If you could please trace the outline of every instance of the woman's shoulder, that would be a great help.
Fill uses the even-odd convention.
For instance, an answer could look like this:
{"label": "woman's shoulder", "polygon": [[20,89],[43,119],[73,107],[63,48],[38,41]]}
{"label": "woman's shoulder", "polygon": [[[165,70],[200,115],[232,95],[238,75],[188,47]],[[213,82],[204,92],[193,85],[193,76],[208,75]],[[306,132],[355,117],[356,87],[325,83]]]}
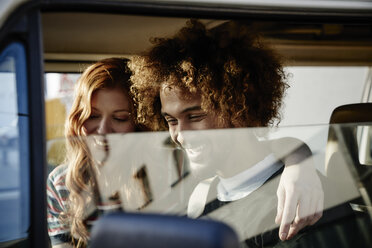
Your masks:
{"label": "woman's shoulder", "polygon": [[52,182],[54,184],[58,183],[58,181],[64,181],[67,173],[68,166],[66,164],[62,164],[57,166],[50,172],[50,174],[48,176],[48,181]]}

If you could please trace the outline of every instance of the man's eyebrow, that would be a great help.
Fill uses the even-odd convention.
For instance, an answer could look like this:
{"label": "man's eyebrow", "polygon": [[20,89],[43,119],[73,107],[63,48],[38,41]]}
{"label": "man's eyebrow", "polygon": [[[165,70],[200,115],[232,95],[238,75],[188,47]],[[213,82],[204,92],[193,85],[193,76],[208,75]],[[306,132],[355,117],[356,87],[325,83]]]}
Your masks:
{"label": "man's eyebrow", "polygon": [[201,106],[200,105],[196,105],[198,106],[189,107],[181,111],[183,112],[180,113],[190,112],[188,111],[202,110]]}
{"label": "man's eyebrow", "polygon": [[[181,114],[191,111],[200,110],[202,110],[201,106],[199,105],[195,106],[194,106],[186,108],[181,111]],[[165,112],[161,112],[162,116],[171,116],[171,115]]]}

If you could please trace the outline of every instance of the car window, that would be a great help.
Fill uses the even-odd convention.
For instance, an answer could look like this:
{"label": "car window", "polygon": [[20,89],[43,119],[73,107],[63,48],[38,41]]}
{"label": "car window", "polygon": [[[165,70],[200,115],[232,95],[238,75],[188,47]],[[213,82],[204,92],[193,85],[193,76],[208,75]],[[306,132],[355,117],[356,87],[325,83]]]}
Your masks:
{"label": "car window", "polygon": [[[328,123],[332,112],[336,107],[345,104],[358,103],[362,102],[362,98],[368,77],[369,67],[365,66],[286,66],[286,70],[289,76],[289,88],[284,98],[284,104],[282,110],[282,118],[278,127],[309,125],[323,125]],[[55,72],[53,73],[46,73],[46,94],[45,92],[46,106],[47,149],[47,154],[49,170],[63,162],[64,157],[64,142],[60,139],[64,137],[64,123],[72,104],[74,86],[81,73],[65,73]],[[303,132],[298,129],[298,133],[288,128],[282,128],[270,133],[270,137],[275,138],[284,137],[289,135],[288,130],[294,135],[307,143],[314,152],[321,145],[325,146],[327,141],[326,136],[328,129],[322,129],[324,138],[315,140],[311,138],[310,132]],[[320,161],[324,159],[324,151],[317,151],[317,156],[315,159]],[[319,170],[325,173],[324,168],[318,162]]]}
{"label": "car window", "polygon": [[[98,186],[102,208],[98,207],[102,212],[109,211],[110,207],[120,205],[121,209],[131,212],[158,213],[176,214],[182,216],[197,217],[222,221],[233,227],[242,242],[279,227],[274,221],[276,210],[276,191],[279,183],[282,163],[278,154],[286,154],[298,148],[295,143],[282,146],[278,150],[267,147],[269,153],[262,152],[268,139],[264,135],[276,130],[257,128],[245,128],[243,129],[234,129],[199,131],[189,131],[184,134],[186,140],[199,146],[186,148],[183,158],[184,177],[179,179],[178,163],[174,153],[176,148],[167,144],[168,132],[146,134],[135,133],[127,134],[113,134],[102,137],[88,136],[85,141],[89,148]],[[351,245],[352,240],[341,224],[351,220],[356,212],[360,230],[371,230],[371,224],[368,213],[368,202],[371,196],[363,194],[363,189],[369,181],[364,178],[370,169],[353,159],[353,150],[349,145],[352,141],[345,139],[347,132],[354,132],[358,126],[354,124],[292,127],[287,131],[294,138],[299,131],[305,132],[313,139],[326,139],[335,146],[320,146],[315,149],[328,155],[321,163],[326,166],[326,176],[320,176],[325,196],[324,203],[324,218],[309,231],[322,238],[311,241],[319,245],[329,244],[330,240],[326,233],[333,229],[332,243]],[[314,163],[315,154],[300,163],[304,166]],[[234,188],[238,181],[245,177],[250,186],[244,185]],[[367,236],[357,242],[372,244]],[[103,150],[98,139],[104,139],[107,149]],[[344,211],[349,205],[351,201],[354,211]],[[328,130],[333,130],[333,137],[328,137]],[[270,176],[265,175],[265,169],[271,170]],[[368,140],[372,139],[369,133]],[[196,152],[199,156],[196,160]]]}
{"label": "car window", "polygon": [[25,51],[23,47],[20,43],[13,43],[4,49],[0,55],[0,82],[1,86],[0,95],[0,244],[10,242],[19,242],[27,239],[30,225],[30,199],[29,158],[28,121],[27,96],[27,77],[25,61]]}
{"label": "car window", "polygon": [[314,139],[314,133],[309,130],[309,132],[303,131],[299,128],[285,128],[283,127],[315,125],[312,130],[317,130],[316,126],[326,125],[329,123],[332,112],[336,107],[346,104],[359,103],[363,101],[363,96],[365,88],[368,82],[368,74],[370,70],[368,66],[289,66],[286,69],[289,74],[289,88],[284,99],[284,106],[282,109],[282,118],[278,126],[282,128],[270,133],[270,137],[275,138],[290,136],[294,135],[307,143],[315,154],[314,158],[318,169],[323,173],[326,173],[323,164],[325,153],[321,148],[326,146],[328,130],[327,128],[318,128],[318,131],[322,138]]}
{"label": "car window", "polygon": [[[302,141],[310,147],[312,155],[303,162],[315,164],[327,195],[324,207],[326,211],[345,206],[352,200],[358,200],[353,210],[362,212],[364,216],[361,221],[367,226],[364,230],[370,230],[368,211],[369,196],[363,195],[363,173],[356,172],[354,167],[370,162],[371,133],[369,128],[362,128],[363,140],[358,137],[359,161],[355,160],[345,137],[344,130],[350,130],[353,135],[358,127],[345,125],[328,125],[333,109],[341,104],[362,103],[370,71],[369,62],[365,60],[363,48],[371,48],[366,43],[371,39],[370,34],[363,25],[354,29],[353,25],[308,23],[299,24],[288,22],[278,23],[241,20],[251,27],[261,29],[265,42],[273,43],[286,62],[285,70],[288,74],[289,84],[281,111],[283,120],[272,128],[247,128],[186,132],[185,136],[199,144],[191,155],[171,141],[168,132],[152,132],[111,134],[103,136],[71,137],[88,146],[90,160],[94,168],[93,176],[99,197],[92,200],[101,212],[119,208],[125,211],[155,212],[175,214],[183,216],[187,215],[189,206],[193,205],[191,215],[224,221],[233,227],[243,241],[279,227],[274,223],[277,200],[276,192],[283,163],[281,157],[263,145],[282,138]],[[44,37],[47,74],[46,79],[46,114],[48,163],[52,169],[64,162],[65,150],[64,123],[70,109],[73,96],[72,88],[80,74],[67,74],[60,71],[81,71],[81,64],[112,56],[130,58],[149,47],[149,37],[170,35],[187,21],[183,18],[159,17],[82,13],[45,13],[44,25],[46,32]],[[224,186],[229,187],[228,179],[223,186],[222,179],[237,176],[250,170],[252,182],[258,188],[250,189],[253,197],[242,201],[234,200],[227,204],[216,201],[217,194],[223,192]],[[266,184],[268,177],[255,167],[261,161],[269,161],[272,180]],[[102,20],[94,32],[76,36],[76,33],[90,30],[83,24],[95,19]],[[210,29],[217,28],[227,20],[202,20]],[[276,153],[283,154],[296,150],[296,146],[281,145]],[[344,231],[337,234],[331,232],[337,245],[343,242]],[[65,17],[67,22],[62,22],[57,34],[51,23]],[[329,233],[319,229],[319,246]],[[199,153],[203,153],[203,163],[191,161]],[[333,223],[336,217],[321,223],[324,227]],[[199,197],[192,197],[202,187]],[[57,69],[61,62],[60,57],[66,64]],[[339,216],[343,221],[351,216]],[[99,40],[106,35],[112,39]],[[72,41],[65,46],[67,38]],[[330,139],[330,129],[334,136]],[[223,198],[231,200],[230,195]]]}
{"label": "car window", "polygon": [[47,150],[48,173],[56,166],[63,163],[65,157],[64,130],[64,124],[72,104],[74,88],[76,82],[80,75],[79,73],[45,73],[45,104],[46,128]]}
{"label": "car window", "polygon": [[281,126],[321,124],[325,124],[329,123],[329,119],[332,112],[337,106],[353,103],[358,103],[362,102],[363,91],[366,84],[369,66],[291,66],[286,68],[290,75],[290,86],[284,99],[285,105],[283,109],[283,117],[280,123]]}
{"label": "car window", "polygon": [[[328,244],[327,232],[333,232],[333,227],[351,219],[354,213],[347,212],[342,216],[332,214],[352,202],[352,207],[356,213],[360,213],[356,221],[362,226],[360,230],[371,230],[371,223],[369,219],[367,206],[371,195],[363,194],[366,183],[364,177],[371,160],[371,127],[367,124],[363,126],[352,124],[336,125],[316,124],[317,118],[312,125],[282,125],[272,128],[253,128],[200,131],[190,131],[185,134],[185,139],[190,139],[203,146],[204,158],[196,163],[189,159],[187,152],[178,148],[171,142],[168,132],[146,133],[112,134],[101,137],[89,136],[84,139],[89,149],[95,170],[95,178],[98,188],[101,213],[118,207],[125,211],[133,212],[174,214],[184,216],[196,213],[207,219],[222,221],[232,227],[242,242],[261,235],[269,230],[276,230],[279,226],[273,222],[276,211],[276,192],[280,175],[271,176],[266,183],[257,189],[253,189],[250,197],[235,200],[228,204],[218,202],[222,179],[238,177],[250,171],[253,175],[250,180],[264,177],[256,161],[274,161],[273,171],[279,171],[282,164],[277,157],[261,156],[256,143],[287,137],[301,140],[310,146],[313,154],[304,163],[313,163],[320,173],[325,196],[324,209],[325,218],[311,230],[320,238],[317,244]],[[313,95],[316,102],[324,100],[326,105],[360,102],[367,67],[358,67],[342,68],[342,72],[336,67],[289,67],[293,77],[297,79],[299,89],[293,89],[297,103],[303,101],[302,107],[307,107],[307,103],[303,99]],[[329,82],[329,88],[321,87],[310,87],[315,83],[306,76],[315,72],[329,74],[336,72],[343,73],[343,77],[359,78],[357,91],[345,97],[350,90],[347,81],[334,97],[326,98],[323,93],[329,94],[340,81]],[[63,128],[65,115],[52,125],[46,126],[56,134],[48,139],[48,162],[52,169],[63,162],[61,149],[65,144],[65,139],[61,136],[63,132],[54,128]],[[47,92],[47,115],[61,115],[60,108],[64,114],[68,113],[72,99],[70,94]],[[55,88],[64,88],[59,85],[78,79],[78,74],[67,75],[62,73],[53,75],[54,79],[47,75],[47,84],[56,84]],[[347,130],[356,134],[360,128],[362,133],[360,137],[355,136],[355,142],[359,143],[358,152],[359,159],[354,161],[351,146],[346,134]],[[346,230],[340,227],[332,240],[337,244],[350,243]],[[296,149],[296,146],[281,146],[277,153],[286,154]],[[107,148],[101,149],[99,139],[107,140]],[[318,108],[319,112],[324,111],[330,117],[332,110]],[[327,78],[319,77],[317,84],[322,85]],[[319,118],[312,109],[307,113]],[[200,190],[199,184],[206,186],[207,190]],[[365,236],[360,242],[371,242]],[[291,113],[304,114],[299,110]],[[295,104],[287,100],[286,104]],[[193,197],[197,191],[199,197]],[[190,209],[194,202],[195,207]]]}

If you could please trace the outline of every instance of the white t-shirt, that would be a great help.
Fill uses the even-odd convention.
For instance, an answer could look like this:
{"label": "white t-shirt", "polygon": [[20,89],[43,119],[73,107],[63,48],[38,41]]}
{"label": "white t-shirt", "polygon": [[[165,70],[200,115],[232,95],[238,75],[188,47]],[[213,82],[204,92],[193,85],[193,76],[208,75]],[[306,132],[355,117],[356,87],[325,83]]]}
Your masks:
{"label": "white t-shirt", "polygon": [[262,185],[276,172],[283,166],[282,162],[277,160],[273,154],[270,154],[261,161],[252,167],[232,177],[228,178],[223,178],[219,177],[220,181],[217,186],[217,196],[218,200],[223,201],[233,201],[241,199],[247,196],[251,193],[257,189]]}

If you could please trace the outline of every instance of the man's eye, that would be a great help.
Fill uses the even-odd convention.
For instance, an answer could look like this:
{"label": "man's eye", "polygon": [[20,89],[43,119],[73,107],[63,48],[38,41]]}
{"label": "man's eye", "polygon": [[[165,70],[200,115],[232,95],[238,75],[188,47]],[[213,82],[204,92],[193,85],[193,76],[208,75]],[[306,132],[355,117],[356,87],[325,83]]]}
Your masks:
{"label": "man's eye", "polygon": [[189,116],[189,119],[192,121],[200,121],[206,118],[207,114],[205,113],[201,114],[194,114]]}
{"label": "man's eye", "polygon": [[175,119],[166,118],[167,123],[170,125],[177,125],[178,121]]}

